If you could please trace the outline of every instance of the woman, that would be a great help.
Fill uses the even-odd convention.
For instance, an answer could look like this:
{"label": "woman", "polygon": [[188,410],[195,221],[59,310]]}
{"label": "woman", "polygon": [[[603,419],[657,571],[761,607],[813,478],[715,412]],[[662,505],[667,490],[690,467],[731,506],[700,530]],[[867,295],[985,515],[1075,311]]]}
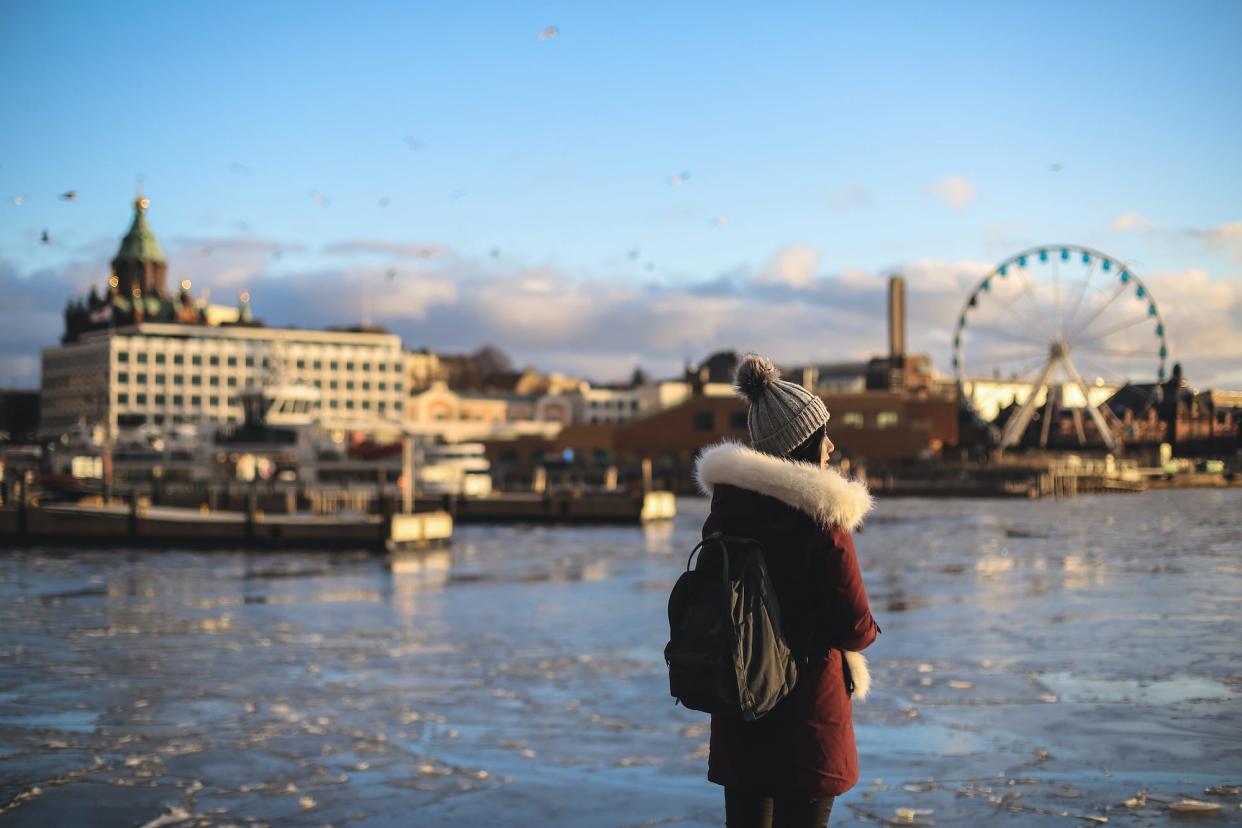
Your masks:
{"label": "woman", "polygon": [[727,827],[826,826],[834,799],[858,782],[850,693],[864,696],[869,682],[865,660],[856,652],[871,644],[879,632],[869,607],[850,533],[872,507],[868,489],[828,467],[828,458],[834,447],[826,432],[829,413],[820,397],[779,378],[779,371],[764,357],[748,353],[737,370],[735,389],[749,402],[748,425],[752,448],[729,442],[706,449],[694,469],[701,489],[712,498],[711,512],[702,530],[704,537],[717,531],[757,539],[764,549],[768,571],[778,597],[783,634],[799,660],[799,677],[793,692],[764,717],[751,723],[712,717],[708,779],[725,787]]}

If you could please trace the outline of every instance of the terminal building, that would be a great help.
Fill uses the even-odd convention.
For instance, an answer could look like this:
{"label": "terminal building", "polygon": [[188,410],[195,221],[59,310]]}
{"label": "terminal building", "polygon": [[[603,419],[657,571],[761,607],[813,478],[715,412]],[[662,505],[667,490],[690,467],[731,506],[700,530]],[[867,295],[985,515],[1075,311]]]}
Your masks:
{"label": "terminal building", "polygon": [[182,281],[175,295],[166,288],[167,264],[159,244],[146,222],[147,200],[136,200],[133,223],[114,259],[106,291],[71,301],[65,311],[65,334],[61,345],[42,350],[40,436],[53,438],[77,427],[117,429],[140,426],[233,424],[243,422],[242,393],[284,384],[315,388],[318,400],[302,399],[295,404],[316,406],[318,411],[288,413],[315,414],[326,428],[364,430],[402,419],[406,394],[404,357],[399,336],[371,329],[315,330],[267,327],[251,318],[248,294],[242,293],[238,308],[216,306],[191,296],[189,281]]}

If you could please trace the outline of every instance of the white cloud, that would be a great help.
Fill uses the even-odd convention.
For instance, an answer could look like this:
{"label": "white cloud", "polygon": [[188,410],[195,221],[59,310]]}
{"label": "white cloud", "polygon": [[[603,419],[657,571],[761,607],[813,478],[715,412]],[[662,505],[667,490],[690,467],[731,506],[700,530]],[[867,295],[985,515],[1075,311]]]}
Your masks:
{"label": "white cloud", "polygon": [[[779,249],[766,267],[733,271],[697,282],[635,287],[546,267],[517,268],[489,259],[469,260],[453,252],[393,268],[384,262],[359,263],[317,255],[314,269],[298,269],[290,259],[279,262],[286,272],[273,273],[269,256],[215,254],[193,259],[196,287],[215,287],[217,301],[233,301],[238,285],[252,291],[256,314],[272,325],[323,326],[356,323],[367,317],[401,335],[407,346],[463,353],[491,341],[510,352],[518,364],[581,373],[598,380],[624,379],[638,362],[655,376],[677,374],[685,358],[696,360],[717,349],[758,350],[781,362],[852,360],[883,352],[886,346],[884,310],[889,272],[905,274],[908,293],[908,342],[911,350],[929,352],[940,371],[948,371],[953,326],[968,292],[994,265],[977,261],[916,260],[890,269],[821,273],[818,252],[802,244]],[[1202,387],[1242,381],[1242,279],[1214,277],[1201,269],[1144,276],[1164,315],[1174,356],[1183,361],[1189,380]],[[0,336],[0,381],[30,386],[38,383],[37,350],[59,337],[63,304],[85,281],[102,285],[107,263],[82,260],[57,270],[22,273],[0,260],[0,294],[15,297],[15,313],[4,313]],[[170,278],[184,275],[191,251],[170,253]],[[1210,236],[1225,243],[1242,232],[1225,225]]]}
{"label": "white cloud", "polygon": [[1206,231],[1193,231],[1193,235],[1197,237],[1207,246],[1224,252],[1237,261],[1242,262],[1242,221],[1235,221],[1221,224]]}
{"label": "white cloud", "polygon": [[812,247],[801,244],[792,244],[780,250],[775,258],[754,278],[757,284],[777,284],[795,288],[803,288],[809,285],[815,276],[815,272],[819,262],[819,252]]}
{"label": "white cloud", "polygon": [[874,201],[869,191],[859,181],[848,181],[843,191],[833,194],[831,201],[832,205],[838,209],[864,208],[874,206]]}
{"label": "white cloud", "polygon": [[949,175],[928,184],[924,189],[940,198],[952,207],[962,209],[969,205],[977,197],[977,191],[974,185],[965,177],[958,175]]}
{"label": "white cloud", "polygon": [[1136,211],[1129,211],[1118,215],[1111,225],[1111,229],[1116,232],[1140,231],[1150,229],[1155,226],[1147,217]]}

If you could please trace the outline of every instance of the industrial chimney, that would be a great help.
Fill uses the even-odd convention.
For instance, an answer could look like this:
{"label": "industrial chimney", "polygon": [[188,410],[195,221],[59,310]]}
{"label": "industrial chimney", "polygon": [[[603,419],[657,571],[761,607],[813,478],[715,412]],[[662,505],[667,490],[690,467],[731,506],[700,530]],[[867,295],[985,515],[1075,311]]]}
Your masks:
{"label": "industrial chimney", "polygon": [[889,347],[889,363],[890,389],[898,390],[906,388],[905,365],[905,356],[906,346],[905,339],[906,317],[905,284],[904,276],[894,275],[889,278],[888,305]]}

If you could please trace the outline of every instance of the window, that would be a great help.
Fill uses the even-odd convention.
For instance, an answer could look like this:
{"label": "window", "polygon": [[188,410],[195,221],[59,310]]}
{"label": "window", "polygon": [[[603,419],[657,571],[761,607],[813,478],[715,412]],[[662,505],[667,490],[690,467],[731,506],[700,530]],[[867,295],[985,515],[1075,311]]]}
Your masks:
{"label": "window", "polygon": [[219,366],[220,362],[220,358],[216,355],[212,355],[209,359],[209,365],[214,366]]}
{"label": "window", "polygon": [[238,381],[235,376],[229,376],[227,379],[227,386],[231,388],[237,387]]}
{"label": "window", "polygon": [[322,370],[322,361],[318,359],[313,361],[313,370]]}
{"label": "window", "polygon": [[148,354],[139,352],[136,356],[137,362],[141,364],[146,364],[148,361]]}
{"label": "window", "polygon": [[338,390],[338,380],[329,380],[329,388],[332,390]]}
{"label": "window", "polygon": [[182,406],[184,403],[184,396],[181,394],[173,394],[173,406]]}
{"label": "window", "polygon": [[118,363],[129,363],[129,353],[125,351],[120,351],[116,354]]}
{"label": "window", "polygon": [[351,361],[346,362],[346,371],[355,371],[355,363]]}
{"label": "window", "polygon": [[190,399],[190,403],[191,407],[201,407],[202,401],[201,395],[192,395]]}
{"label": "window", "polygon": [[704,412],[696,412],[693,419],[694,429],[701,432],[710,431],[715,431],[715,417],[713,412],[706,411]]}
{"label": "window", "polygon": [[388,369],[388,364],[382,362],[377,365],[378,370],[381,372],[386,372]]}
{"label": "window", "polygon": [[202,386],[202,375],[195,375],[191,376],[191,384],[195,386]]}
{"label": "window", "polygon": [[217,388],[220,384],[220,378],[215,375],[209,377],[209,385]]}
{"label": "window", "polygon": [[393,406],[395,411],[401,411],[402,407],[402,403],[399,399],[398,401],[394,402]]}
{"label": "window", "polygon": [[153,376],[155,384],[162,385],[166,384],[166,374],[157,374]]}
{"label": "window", "polygon": [[246,367],[254,367],[255,363],[255,360],[253,356],[245,356],[245,363]]}
{"label": "window", "polygon": [[322,381],[319,379],[315,379],[313,382],[313,386],[318,389],[322,389]]}
{"label": "window", "polygon": [[195,366],[202,366],[202,355],[192,355],[191,360],[191,364]]}
{"label": "window", "polygon": [[162,406],[166,404],[166,396],[161,393],[154,395],[154,404],[157,406]]}
{"label": "window", "polygon": [[329,367],[331,371],[337,371],[339,368],[339,363],[334,360],[329,362]]}
{"label": "window", "polygon": [[296,362],[296,368],[300,370],[305,369],[306,365],[306,361],[303,359],[297,359]]}
{"label": "window", "polygon": [[386,412],[386,404],[383,400],[377,403],[377,408],[380,413]]}
{"label": "window", "polygon": [[849,428],[864,428],[864,418],[862,413],[858,412],[845,412],[842,417],[842,425]]}
{"label": "window", "polygon": [[398,381],[394,383],[394,391],[401,392],[402,388],[402,382]]}
{"label": "window", "polygon": [[345,386],[347,390],[354,390],[354,380],[347,380]]}
{"label": "window", "polygon": [[729,416],[729,427],[734,430],[748,430],[747,414],[744,412],[731,412]]}
{"label": "window", "polygon": [[349,399],[345,401],[345,407],[348,409],[354,409],[354,399]]}
{"label": "window", "polygon": [[362,381],[361,386],[363,391],[370,391],[370,381]]}
{"label": "window", "polygon": [[173,365],[184,365],[184,355],[180,354],[175,354],[173,358]]}
{"label": "window", "polygon": [[364,400],[360,403],[362,408],[368,410],[370,409],[370,400]]}
{"label": "window", "polygon": [[147,395],[144,393],[137,393],[135,396],[135,403],[138,405],[145,405],[147,402]]}
{"label": "window", "polygon": [[135,381],[140,384],[145,384],[147,381],[147,373],[137,373],[135,377]]}
{"label": "window", "polygon": [[368,362],[363,362],[361,365],[361,369],[364,371],[371,371],[371,364]]}
{"label": "window", "polygon": [[118,383],[127,383],[129,378],[128,372],[119,372],[117,376]]}
{"label": "window", "polygon": [[165,364],[166,360],[165,354],[161,353],[157,353],[154,357],[155,364],[161,365]]}
{"label": "window", "polygon": [[161,414],[155,414],[153,417],[153,421],[155,425],[160,425],[164,424],[165,420],[165,415]]}
{"label": "window", "polygon": [[220,401],[220,397],[217,395],[213,395],[209,397],[209,404],[211,407],[215,407],[219,406]]}
{"label": "window", "polygon": [[877,412],[876,419],[876,428],[890,428],[898,425],[898,413],[893,411]]}
{"label": "window", "polygon": [[329,407],[332,409],[336,409],[339,407],[339,403],[337,399],[333,399],[329,401]]}
{"label": "window", "polygon": [[117,403],[121,405],[128,404],[128,393],[124,392],[117,393]]}
{"label": "window", "polygon": [[227,359],[227,367],[236,367],[238,363],[237,356],[228,356]]}
{"label": "window", "polygon": [[185,377],[181,374],[173,374],[173,384],[179,386],[184,385]]}
{"label": "window", "polygon": [[377,385],[379,391],[387,391],[387,383],[383,381],[379,381]]}

